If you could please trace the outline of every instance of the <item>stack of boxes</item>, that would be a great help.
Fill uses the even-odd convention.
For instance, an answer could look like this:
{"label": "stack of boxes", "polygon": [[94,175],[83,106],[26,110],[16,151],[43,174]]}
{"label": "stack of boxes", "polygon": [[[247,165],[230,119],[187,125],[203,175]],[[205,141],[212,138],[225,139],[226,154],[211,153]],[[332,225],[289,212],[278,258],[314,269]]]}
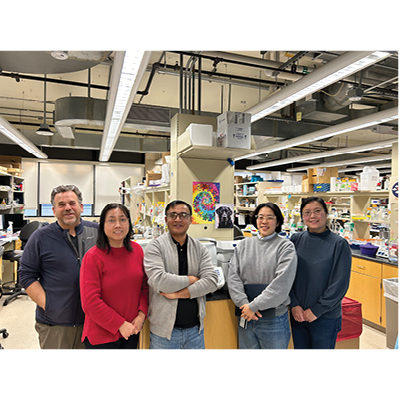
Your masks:
{"label": "stack of boxes", "polygon": [[21,177],[23,172],[22,167],[22,158],[17,156],[8,156],[0,155],[0,169],[2,172]]}
{"label": "stack of boxes", "polygon": [[179,149],[185,149],[191,146],[221,147],[228,148],[251,149],[251,113],[233,112],[229,111],[223,113],[217,117],[217,132],[213,132],[213,125],[191,123],[187,128],[179,137]]}
{"label": "stack of boxes", "polygon": [[302,192],[325,192],[330,191],[330,177],[338,177],[338,167],[327,167],[325,168],[312,168],[308,169],[308,174],[305,179],[303,175],[302,186]]}

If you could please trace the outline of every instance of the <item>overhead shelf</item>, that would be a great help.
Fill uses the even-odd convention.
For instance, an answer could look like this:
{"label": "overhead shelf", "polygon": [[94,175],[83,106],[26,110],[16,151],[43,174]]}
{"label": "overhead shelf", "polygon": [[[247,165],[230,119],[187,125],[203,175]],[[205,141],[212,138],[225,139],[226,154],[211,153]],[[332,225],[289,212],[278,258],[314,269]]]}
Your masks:
{"label": "overhead shelf", "polygon": [[228,159],[228,158],[232,159],[240,155],[253,153],[255,151],[252,149],[249,150],[232,148],[214,147],[194,145],[191,145],[183,147],[179,147],[179,142],[177,155],[182,157],[195,158],[212,159],[217,160]]}
{"label": "overhead shelf", "polygon": [[232,159],[239,156],[252,153],[256,151],[256,147],[253,136],[252,139],[252,149],[230,148],[211,146],[193,145],[188,135],[182,135],[178,137],[177,150],[177,155],[181,157],[198,158],[220,160],[230,158]]}

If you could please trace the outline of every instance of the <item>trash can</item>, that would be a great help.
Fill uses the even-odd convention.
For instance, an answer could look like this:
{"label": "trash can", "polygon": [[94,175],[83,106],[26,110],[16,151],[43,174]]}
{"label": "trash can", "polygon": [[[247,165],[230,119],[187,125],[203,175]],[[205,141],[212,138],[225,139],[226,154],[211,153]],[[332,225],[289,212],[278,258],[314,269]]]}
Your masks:
{"label": "trash can", "polygon": [[398,334],[398,278],[391,278],[387,279],[383,279],[385,301],[386,305],[386,346],[389,348],[394,349],[396,341]]}

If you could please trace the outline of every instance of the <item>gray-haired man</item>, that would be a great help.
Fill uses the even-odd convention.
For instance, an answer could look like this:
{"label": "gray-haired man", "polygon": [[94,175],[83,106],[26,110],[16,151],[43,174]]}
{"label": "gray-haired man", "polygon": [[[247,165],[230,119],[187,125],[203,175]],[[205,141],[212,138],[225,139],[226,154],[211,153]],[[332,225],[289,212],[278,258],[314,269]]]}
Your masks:
{"label": "gray-haired man", "polygon": [[88,249],[95,245],[97,237],[98,225],[92,222],[82,220],[83,203],[82,194],[75,185],[59,185],[51,191],[51,200],[53,213],[57,221],[41,228],[34,232],[25,246],[19,271],[20,282],[31,299],[37,304],[35,329],[38,331],[40,347],[44,349],[65,349],[84,348],[81,339],[84,317],[80,299],[79,278],[81,260]]}

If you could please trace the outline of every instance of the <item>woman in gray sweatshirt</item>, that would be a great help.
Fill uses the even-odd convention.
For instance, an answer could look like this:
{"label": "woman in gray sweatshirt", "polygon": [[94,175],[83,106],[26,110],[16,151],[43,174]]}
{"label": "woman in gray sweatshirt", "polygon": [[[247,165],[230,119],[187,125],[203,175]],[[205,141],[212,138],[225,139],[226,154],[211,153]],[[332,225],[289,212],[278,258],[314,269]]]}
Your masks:
{"label": "woman in gray sweatshirt", "polygon": [[290,338],[290,332],[288,316],[289,294],[296,274],[297,258],[294,246],[289,240],[278,236],[283,223],[283,216],[278,206],[272,203],[263,203],[256,208],[252,217],[252,224],[258,228],[257,236],[242,240],[235,249],[234,254],[230,261],[227,283],[230,295],[237,308],[239,345],[239,349],[287,349]]}

